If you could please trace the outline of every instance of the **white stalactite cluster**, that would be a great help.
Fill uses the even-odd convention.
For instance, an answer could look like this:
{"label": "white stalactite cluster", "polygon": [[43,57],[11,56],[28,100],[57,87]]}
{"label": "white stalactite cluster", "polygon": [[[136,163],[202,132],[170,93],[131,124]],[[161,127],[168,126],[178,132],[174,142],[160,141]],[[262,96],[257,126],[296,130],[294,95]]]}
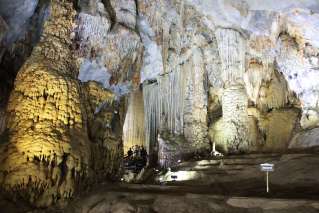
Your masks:
{"label": "white stalactite cluster", "polygon": [[[164,131],[176,136],[185,135],[188,146],[196,148],[203,148],[204,144],[209,144],[206,140],[207,136],[207,97],[204,85],[204,70],[201,61],[201,55],[200,51],[194,51],[191,63],[184,66],[180,69],[176,69],[176,71],[159,76],[157,82],[149,85],[144,85],[145,121],[147,134],[146,135],[146,144],[152,144],[156,143],[157,135],[152,135]],[[153,130],[150,128],[156,128]]]}
{"label": "white stalactite cluster", "polygon": [[217,29],[215,33],[217,38],[219,53],[222,63],[221,62],[222,68],[222,79],[226,87],[230,85],[237,84],[243,84],[243,77],[245,70],[245,62],[246,46],[246,42],[242,35],[237,31],[233,29]]}
{"label": "white stalactite cluster", "polygon": [[155,150],[154,149],[157,142],[157,139],[160,120],[159,117],[159,88],[157,83],[151,83],[153,84],[144,85],[143,88],[144,105],[145,125],[145,142],[147,150],[149,154],[153,154]]}
{"label": "white stalactite cluster", "polygon": [[184,111],[185,97],[186,75],[180,70],[175,71],[177,72],[172,72],[161,76],[158,78],[159,82],[158,84],[159,88],[159,97],[158,95],[159,103],[160,128],[160,130],[167,130],[173,134],[180,135],[184,133]]}
{"label": "white stalactite cluster", "polygon": [[162,131],[167,131],[173,134],[180,135],[184,133],[184,110],[186,78],[184,72],[178,71],[163,75],[158,77],[158,82],[144,85],[143,90],[144,101],[145,119],[146,143],[148,147],[154,146],[157,141],[157,134]]}

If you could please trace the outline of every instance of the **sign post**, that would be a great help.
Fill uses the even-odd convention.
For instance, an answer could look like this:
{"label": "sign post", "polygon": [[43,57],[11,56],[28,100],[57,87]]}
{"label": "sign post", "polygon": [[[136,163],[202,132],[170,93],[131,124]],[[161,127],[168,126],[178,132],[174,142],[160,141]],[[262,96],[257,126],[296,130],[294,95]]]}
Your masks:
{"label": "sign post", "polygon": [[266,163],[262,164],[260,164],[260,167],[261,171],[266,172],[266,192],[269,193],[269,172],[273,172],[274,170],[274,164]]}

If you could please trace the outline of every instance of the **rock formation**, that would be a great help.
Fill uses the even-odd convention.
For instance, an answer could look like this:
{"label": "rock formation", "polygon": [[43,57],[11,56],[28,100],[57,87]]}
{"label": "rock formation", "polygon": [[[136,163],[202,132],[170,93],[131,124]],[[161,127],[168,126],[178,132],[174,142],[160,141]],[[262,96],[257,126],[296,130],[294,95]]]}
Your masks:
{"label": "rock formation", "polygon": [[133,145],[144,145],[150,155],[150,161],[164,165],[167,155],[171,164],[186,154],[199,154],[209,150],[210,144],[215,143],[218,150],[225,153],[274,152],[285,152],[289,149],[301,149],[318,146],[319,124],[319,39],[319,4],[314,0],[297,1],[227,0],[158,0],[154,1],[140,0],[62,0],[29,0],[22,4],[15,0],[3,0],[0,4],[0,97],[0,188],[16,199],[22,198],[37,206],[48,206],[59,201],[71,198],[78,189],[109,179],[116,180],[121,176],[123,152]]}
{"label": "rock formation", "polygon": [[[94,84],[82,85],[77,79],[78,70],[75,50],[71,48],[73,43],[72,36],[75,25],[75,11],[72,2],[64,1],[52,1],[50,5],[50,18],[46,21],[40,42],[36,45],[32,53],[19,72],[15,80],[15,87],[11,93],[7,109],[7,121],[5,134],[8,134],[7,141],[3,141],[1,145],[1,183],[2,189],[17,198],[22,197],[38,207],[47,206],[60,200],[70,198],[79,187],[101,179],[116,177],[121,172],[122,146],[122,133],[121,128],[123,124],[123,111],[112,92]],[[99,112],[95,111],[97,107],[106,102],[106,106],[102,106]]]}

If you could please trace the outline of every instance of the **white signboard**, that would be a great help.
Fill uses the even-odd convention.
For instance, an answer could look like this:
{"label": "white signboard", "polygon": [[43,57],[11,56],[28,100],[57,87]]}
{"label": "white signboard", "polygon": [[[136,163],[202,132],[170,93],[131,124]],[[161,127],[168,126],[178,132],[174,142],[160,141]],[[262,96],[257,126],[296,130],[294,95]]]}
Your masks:
{"label": "white signboard", "polygon": [[274,170],[274,164],[266,163],[262,164],[260,164],[261,171],[268,172],[273,172]]}
{"label": "white signboard", "polygon": [[274,164],[266,163],[262,164],[260,164],[260,167],[261,171],[266,172],[266,190],[268,194],[269,191],[269,172],[273,172],[274,170]]}

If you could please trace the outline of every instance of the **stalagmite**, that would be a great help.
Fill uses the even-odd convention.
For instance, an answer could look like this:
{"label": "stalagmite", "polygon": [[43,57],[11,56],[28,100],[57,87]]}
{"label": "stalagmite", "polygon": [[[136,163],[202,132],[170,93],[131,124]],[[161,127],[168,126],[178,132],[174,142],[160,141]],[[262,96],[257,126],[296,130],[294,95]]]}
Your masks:
{"label": "stalagmite", "polygon": [[67,199],[71,197],[77,185],[83,177],[88,175],[88,161],[90,150],[86,124],[86,116],[81,96],[81,88],[75,76],[77,72],[71,48],[72,41],[70,35],[73,30],[76,12],[71,1],[64,1],[52,0],[50,6],[50,17],[45,24],[40,41],[33,50],[31,55],[20,70],[15,81],[15,87],[11,94],[7,108],[8,117],[6,127],[8,128],[9,140],[0,147],[1,158],[0,173],[1,190],[12,196],[21,198],[39,207],[49,206],[59,199]]}
{"label": "stalagmite", "polygon": [[231,29],[218,29],[216,32],[216,36],[218,43],[219,53],[221,57],[222,65],[222,77],[225,88],[222,97],[222,104],[223,116],[221,120],[215,124],[216,132],[214,137],[212,137],[218,145],[222,147],[224,151],[235,152],[245,151],[249,150],[248,131],[248,113],[247,115],[248,100],[244,86],[243,78],[245,70],[245,55],[246,49],[245,44],[245,40],[239,32]]}
{"label": "stalagmite", "polygon": [[245,151],[249,149],[248,138],[248,116],[247,112],[248,100],[245,89],[240,86],[233,86],[224,90],[222,98],[223,121],[225,126],[224,127],[224,134],[225,138],[227,145],[227,149],[234,152],[239,151]]}

